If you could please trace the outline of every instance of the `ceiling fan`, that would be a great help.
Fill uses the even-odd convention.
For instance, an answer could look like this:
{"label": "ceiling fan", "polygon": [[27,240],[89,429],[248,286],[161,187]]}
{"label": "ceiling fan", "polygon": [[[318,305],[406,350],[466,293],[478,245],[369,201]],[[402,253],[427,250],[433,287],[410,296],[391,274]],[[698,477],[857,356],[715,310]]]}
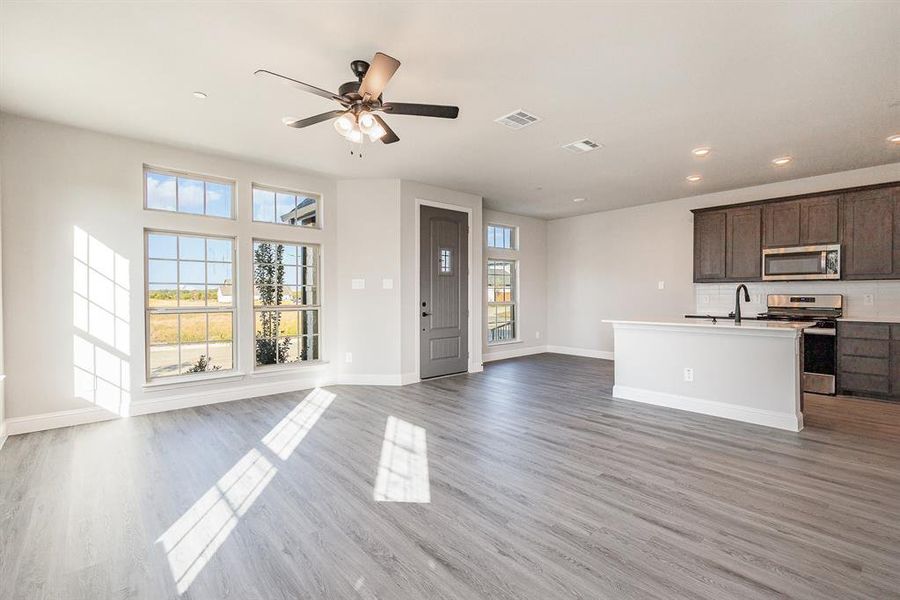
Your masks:
{"label": "ceiling fan", "polygon": [[335,118],[334,128],[350,142],[362,143],[367,136],[372,143],[379,140],[386,145],[396,142],[400,139],[378,113],[420,116],[454,119],[458,116],[459,108],[454,106],[407,103],[383,102],[382,92],[400,65],[400,61],[378,51],[371,64],[362,60],[353,60],[349,66],[358,80],[343,83],[336,94],[309,84],[263,69],[256,70],[254,75],[277,79],[299,89],[338,102],[343,108],[302,119],[284,118],[283,122],[289,127],[302,128]]}

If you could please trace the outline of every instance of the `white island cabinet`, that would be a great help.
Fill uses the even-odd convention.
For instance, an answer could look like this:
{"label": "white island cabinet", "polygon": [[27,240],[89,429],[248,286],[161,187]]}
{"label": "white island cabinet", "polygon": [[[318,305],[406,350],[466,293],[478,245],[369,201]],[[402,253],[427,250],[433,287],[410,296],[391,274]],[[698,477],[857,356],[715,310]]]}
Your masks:
{"label": "white island cabinet", "polygon": [[612,320],[615,339],[615,374],[614,397],[689,411],[798,432],[804,426],[801,410],[802,329],[813,323],[778,323],[746,320],[737,326],[733,321],[636,322]]}

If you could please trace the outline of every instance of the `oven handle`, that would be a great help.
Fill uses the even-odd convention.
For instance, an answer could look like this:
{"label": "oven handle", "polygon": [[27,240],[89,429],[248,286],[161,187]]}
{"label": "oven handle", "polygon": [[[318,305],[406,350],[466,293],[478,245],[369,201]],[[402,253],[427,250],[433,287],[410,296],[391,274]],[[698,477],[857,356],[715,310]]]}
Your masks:
{"label": "oven handle", "polygon": [[808,327],[802,330],[804,335],[817,335],[832,336],[836,336],[836,330],[834,329]]}

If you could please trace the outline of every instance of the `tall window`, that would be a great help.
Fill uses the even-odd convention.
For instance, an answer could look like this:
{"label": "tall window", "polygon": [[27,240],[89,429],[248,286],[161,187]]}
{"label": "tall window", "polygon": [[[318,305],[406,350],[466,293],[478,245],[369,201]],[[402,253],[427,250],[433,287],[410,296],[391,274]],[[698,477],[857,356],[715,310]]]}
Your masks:
{"label": "tall window", "polygon": [[319,246],[257,240],[253,244],[254,301],[255,325],[255,349],[257,366],[302,362],[318,360],[320,356],[319,332],[320,308],[319,279]]}
{"label": "tall window", "polygon": [[516,318],[516,261],[488,259],[488,343],[496,343],[515,340],[517,335]]}
{"label": "tall window", "polygon": [[226,238],[147,231],[145,235],[146,251],[146,300],[148,343],[148,379],[232,369],[234,362],[234,286],[233,281],[234,239]]}
{"label": "tall window", "polygon": [[516,227],[501,225],[489,224],[487,227],[487,244],[489,248],[507,249],[514,250],[517,248],[516,232]]}
{"label": "tall window", "polygon": [[295,192],[253,184],[253,221],[298,226],[316,227],[320,225],[319,213],[320,195],[301,192]]}
{"label": "tall window", "polygon": [[234,182],[229,180],[160,169],[144,166],[145,186],[145,207],[149,209],[226,218],[234,218]]}

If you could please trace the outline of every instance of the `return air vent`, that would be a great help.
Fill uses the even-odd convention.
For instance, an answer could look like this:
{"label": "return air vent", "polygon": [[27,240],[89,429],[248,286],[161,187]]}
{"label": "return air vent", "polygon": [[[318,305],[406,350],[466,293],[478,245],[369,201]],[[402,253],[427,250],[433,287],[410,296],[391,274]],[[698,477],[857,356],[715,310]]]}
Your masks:
{"label": "return air vent", "polygon": [[592,151],[603,147],[602,145],[589,139],[583,139],[562,146],[562,148],[572,153],[579,154]]}
{"label": "return air vent", "polygon": [[541,120],[541,118],[527,112],[522,109],[520,109],[507,115],[501,116],[494,121],[512,129],[521,129]]}

